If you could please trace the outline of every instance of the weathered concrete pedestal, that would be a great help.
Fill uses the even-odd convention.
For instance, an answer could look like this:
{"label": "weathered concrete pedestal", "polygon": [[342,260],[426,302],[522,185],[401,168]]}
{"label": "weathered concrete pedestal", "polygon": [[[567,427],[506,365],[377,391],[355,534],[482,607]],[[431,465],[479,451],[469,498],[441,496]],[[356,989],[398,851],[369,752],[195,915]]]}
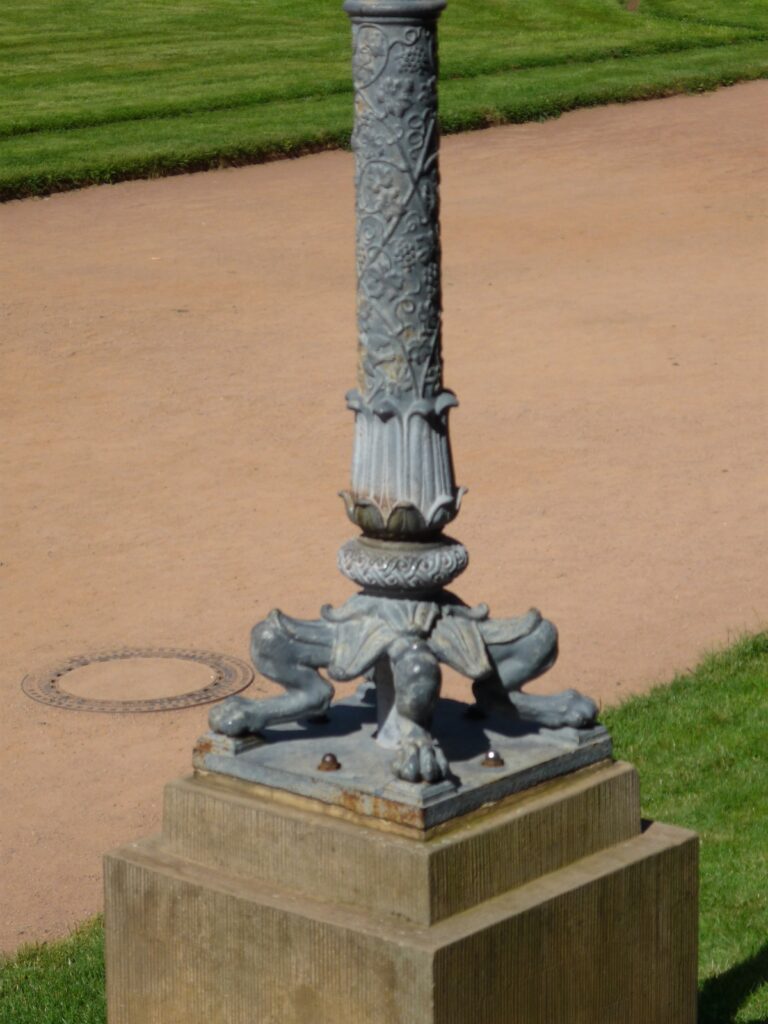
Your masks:
{"label": "weathered concrete pedestal", "polygon": [[356,797],[329,802],[206,770],[166,788],[163,830],[159,837],[130,844],[108,855],[105,864],[109,1024],[610,1024],[694,1024],[696,1015],[697,841],[692,833],[666,825],[641,823],[636,772],[630,765],[603,759],[429,827],[420,815],[396,813],[397,793],[388,800],[386,817],[358,811],[376,807]]}

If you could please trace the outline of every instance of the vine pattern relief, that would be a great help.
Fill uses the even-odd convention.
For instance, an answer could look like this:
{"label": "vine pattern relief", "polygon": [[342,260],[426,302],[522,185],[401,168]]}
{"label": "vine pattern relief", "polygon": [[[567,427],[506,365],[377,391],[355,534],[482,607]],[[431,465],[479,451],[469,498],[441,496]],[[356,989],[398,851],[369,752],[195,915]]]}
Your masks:
{"label": "vine pattern relief", "polygon": [[358,312],[359,340],[358,388],[366,404],[386,398],[410,400],[437,396],[442,388],[440,250],[438,210],[438,140],[435,33],[428,28],[401,24],[383,26],[364,23],[353,26],[353,66],[356,114],[352,144],[356,155]]}

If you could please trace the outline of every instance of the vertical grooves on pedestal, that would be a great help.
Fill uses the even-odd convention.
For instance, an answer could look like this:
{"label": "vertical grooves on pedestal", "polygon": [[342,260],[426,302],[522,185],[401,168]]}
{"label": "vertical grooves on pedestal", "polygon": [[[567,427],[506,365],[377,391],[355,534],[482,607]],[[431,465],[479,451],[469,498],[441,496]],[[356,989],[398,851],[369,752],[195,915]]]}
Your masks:
{"label": "vertical grooves on pedestal", "polygon": [[526,807],[504,824],[495,821],[485,830],[477,829],[472,843],[460,848],[452,844],[436,850],[430,862],[431,919],[435,921],[483,902],[638,834],[640,830],[639,784],[636,771],[630,765],[616,765],[603,772],[602,780],[589,773],[581,785],[564,799],[561,791],[554,792],[549,802],[542,800],[534,813],[526,813]]}
{"label": "vertical grooves on pedestal", "polygon": [[[244,865],[228,862],[229,834],[216,832],[221,819],[208,819],[204,826],[221,846],[220,868],[201,865],[169,851],[170,843],[149,839],[118,850],[104,860],[109,1024],[477,1024],[481,1020],[510,1024],[694,1024],[696,1005],[696,838],[691,833],[655,823],[638,835],[458,913],[465,896],[450,896],[450,873],[445,873],[441,899],[455,911],[430,926],[401,920],[366,906],[337,905],[328,887],[303,893],[292,887],[299,864],[290,848],[305,845],[306,863],[331,851],[288,829],[273,835],[290,846],[273,851],[268,876],[282,866],[282,880],[252,877],[262,871],[255,818],[250,818],[251,840],[236,851],[238,857],[254,856],[251,878],[242,876]],[[503,880],[506,862],[523,861],[534,852],[507,839],[496,844],[484,842],[486,826],[502,832],[513,823],[495,812],[428,842],[406,841],[384,834],[375,837],[389,853],[368,876],[383,887],[378,899],[424,901],[433,878],[423,871],[431,847],[439,860],[444,844],[481,843],[452,882],[457,887],[475,884],[470,872]],[[371,838],[366,827],[331,822],[338,831],[339,880],[351,865],[365,875],[365,852],[348,841],[356,831]],[[408,844],[419,851],[410,875],[395,863]],[[189,804],[175,825],[192,831],[202,823]],[[238,816],[238,799],[229,794],[223,802]],[[550,842],[555,831],[544,828],[541,841]],[[572,791],[560,804],[578,799]]]}
{"label": "vertical grooves on pedestal", "polygon": [[109,979],[108,996],[109,1024],[331,1024],[363,1024],[371,1021],[421,1024],[432,1018],[432,993],[428,951],[393,947],[390,939],[308,916],[300,902],[293,910],[260,904],[245,890],[237,893],[218,890],[191,872],[182,875],[170,864],[158,871],[155,866],[124,858],[109,857],[105,877],[109,895],[106,937]]}
{"label": "vertical grooves on pedestal", "polygon": [[198,782],[182,780],[166,787],[164,811],[163,844],[168,851],[199,864],[245,878],[252,878],[329,903],[354,905],[380,914],[428,923],[430,919],[426,860],[422,843],[355,827],[316,815],[275,808],[267,803],[235,797],[226,791],[208,790]]}
{"label": "vertical grooves on pedestal", "polygon": [[[509,917],[444,946],[435,956],[436,1024],[469,1024],[477,1006],[483,1006],[483,1020],[532,1024],[696,1024],[697,843],[693,834],[655,823],[645,835],[536,882],[508,901]],[[471,973],[463,968],[469,961],[476,967]]]}

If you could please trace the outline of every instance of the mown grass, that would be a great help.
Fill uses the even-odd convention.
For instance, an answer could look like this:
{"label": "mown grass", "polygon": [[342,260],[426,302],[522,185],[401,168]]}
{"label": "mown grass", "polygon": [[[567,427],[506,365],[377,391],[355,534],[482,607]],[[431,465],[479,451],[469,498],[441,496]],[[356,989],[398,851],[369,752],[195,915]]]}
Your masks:
{"label": "mown grass", "polygon": [[[768,710],[768,633],[761,633],[706,659],[696,670],[604,714],[603,719],[613,734],[617,756],[633,761],[641,774],[644,815],[692,828],[701,835],[700,1024],[764,1024],[768,1019],[768,747],[765,741]],[[102,921],[95,919],[63,942],[29,947],[0,966],[0,1024],[105,1024]]]}
{"label": "mown grass", "polygon": [[4,1024],[106,1024],[106,1006],[102,919],[97,917],[84,925],[62,942],[25,947],[12,959],[0,965],[0,1021]]}
{"label": "mown grass", "polygon": [[766,1024],[768,1020],[768,709],[768,633],[760,633],[706,659],[694,672],[603,714],[620,756],[635,763],[640,773],[643,812],[647,816],[695,829],[701,836],[700,949],[700,1024]]}
{"label": "mown grass", "polygon": [[[337,0],[258,0],[135,0],[128,5],[117,0],[16,0],[0,10],[0,200],[88,184],[246,162],[348,143],[352,115],[348,24]],[[492,123],[549,117],[577,106],[704,89],[767,73],[768,6],[761,0],[643,0],[635,12],[614,0],[452,0],[441,20],[441,110],[444,130],[455,131]]]}

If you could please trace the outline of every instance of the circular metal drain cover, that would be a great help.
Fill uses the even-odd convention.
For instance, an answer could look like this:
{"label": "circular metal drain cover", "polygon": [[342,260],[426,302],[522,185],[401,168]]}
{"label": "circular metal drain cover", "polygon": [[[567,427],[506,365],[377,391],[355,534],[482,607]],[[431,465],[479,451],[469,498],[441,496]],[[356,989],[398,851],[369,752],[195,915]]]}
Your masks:
{"label": "circular metal drain cover", "polygon": [[[213,652],[168,648],[127,648],[70,658],[40,673],[27,675],[22,681],[21,688],[27,696],[41,703],[65,709],[113,713],[129,713],[174,710],[209,703],[242,691],[254,680],[253,669],[246,663],[233,657]],[[76,669],[93,664],[129,659],[172,659],[195,662],[210,669],[213,678],[205,687],[172,696],[133,700],[118,700],[83,697],[67,692],[59,680]]]}

